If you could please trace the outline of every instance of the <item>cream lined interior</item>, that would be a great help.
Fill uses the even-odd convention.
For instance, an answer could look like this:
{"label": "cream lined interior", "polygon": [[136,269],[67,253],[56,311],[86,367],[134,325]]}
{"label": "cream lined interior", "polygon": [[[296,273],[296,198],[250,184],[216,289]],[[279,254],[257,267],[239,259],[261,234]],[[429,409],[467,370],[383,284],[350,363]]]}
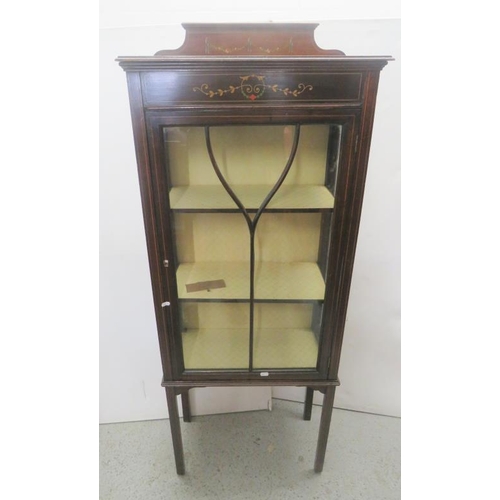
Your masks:
{"label": "cream lined interior", "polygon": [[[247,369],[249,362],[248,352],[249,346],[249,333],[247,329],[203,328],[198,330],[188,330],[183,333],[183,344],[185,368],[189,370],[196,369]],[[254,355],[253,366],[257,369],[290,368],[316,368],[318,348],[316,339],[312,331],[304,329],[278,329],[255,329],[254,334]]]}
{"label": "cream lined interior", "polygon": [[[199,213],[182,213],[174,216],[178,263],[217,262],[250,262],[250,237],[246,221],[241,214]],[[258,223],[255,238],[256,262],[316,262],[318,255],[318,244],[320,233],[321,214],[315,213],[264,213]]]}
{"label": "cream lined interior", "polygon": [[[211,139],[213,151],[220,170],[231,187],[241,185],[274,185],[281,174],[289,157],[293,140],[294,126],[221,126],[211,128]],[[220,182],[211,165],[206,146],[204,127],[173,127],[167,129],[165,139],[168,150],[170,181],[173,187],[209,185],[219,186]],[[283,185],[309,185],[320,186],[324,185],[326,159],[329,129],[328,125],[301,125],[300,139],[295,158]]]}
{"label": "cream lined interior", "polygon": [[[236,206],[217,178],[207,153],[203,127],[167,128],[166,136],[170,181],[170,205],[174,212],[174,228],[178,264],[177,275],[178,295],[182,305],[182,337],[185,367],[189,369],[248,369],[249,345],[249,302],[229,302],[249,300],[250,274],[250,238],[247,223],[241,213],[221,213],[216,210],[235,210]],[[301,136],[296,156],[285,182],[268,206],[270,210],[292,210],[292,212],[264,212],[258,224],[255,239],[255,298],[270,301],[302,301],[294,304],[283,302],[255,304],[254,317],[254,368],[315,368],[319,344],[311,328],[313,305],[304,301],[323,301],[325,284],[317,263],[321,223],[320,211],[333,209],[334,198],[325,186],[325,171],[329,129],[328,125],[301,126]],[[289,156],[294,134],[294,126],[236,126],[211,128],[212,147],[221,172],[246,208],[256,210],[281,174]],[[188,293],[185,284],[223,279],[227,287]],[[209,210],[201,214],[195,210]]]}
{"label": "cream lined interior", "polygon": [[[182,335],[183,340],[184,360],[186,369],[247,369],[249,348],[249,303],[184,303],[181,310],[185,330]],[[317,341],[311,329],[312,304],[269,303],[262,304],[256,303],[254,311],[254,368],[312,368],[316,367],[317,349]]]}

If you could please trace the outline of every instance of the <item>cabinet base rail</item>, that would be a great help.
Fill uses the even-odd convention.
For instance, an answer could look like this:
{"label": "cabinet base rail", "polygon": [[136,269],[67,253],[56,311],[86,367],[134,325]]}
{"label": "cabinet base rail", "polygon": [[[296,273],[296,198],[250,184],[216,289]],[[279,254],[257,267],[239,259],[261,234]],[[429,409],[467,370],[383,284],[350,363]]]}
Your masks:
{"label": "cabinet base rail", "polygon": [[[188,390],[192,388],[213,387],[221,387],[242,386],[246,387],[255,386],[273,386],[306,387],[314,387],[315,390],[319,390],[323,392],[325,387],[332,386],[340,386],[340,381],[338,378],[333,380],[329,380],[313,379],[300,381],[284,379],[277,380],[269,379],[254,379],[250,380],[246,379],[236,380],[238,379],[226,380],[202,380],[204,381],[192,380],[177,381],[163,379],[160,386],[167,388],[172,387],[181,391]],[[179,395],[181,392],[177,392]]]}

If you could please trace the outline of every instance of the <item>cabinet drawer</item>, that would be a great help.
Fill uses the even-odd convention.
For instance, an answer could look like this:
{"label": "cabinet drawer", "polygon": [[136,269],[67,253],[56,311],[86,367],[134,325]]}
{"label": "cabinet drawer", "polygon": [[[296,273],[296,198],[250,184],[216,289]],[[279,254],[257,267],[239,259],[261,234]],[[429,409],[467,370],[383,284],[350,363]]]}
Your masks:
{"label": "cabinet drawer", "polygon": [[359,72],[286,74],[282,72],[266,72],[255,73],[210,74],[204,73],[192,75],[179,72],[146,72],[141,74],[144,104],[147,107],[190,104],[217,105],[227,103],[265,103],[328,102],[335,101],[355,103],[361,101],[363,73]]}

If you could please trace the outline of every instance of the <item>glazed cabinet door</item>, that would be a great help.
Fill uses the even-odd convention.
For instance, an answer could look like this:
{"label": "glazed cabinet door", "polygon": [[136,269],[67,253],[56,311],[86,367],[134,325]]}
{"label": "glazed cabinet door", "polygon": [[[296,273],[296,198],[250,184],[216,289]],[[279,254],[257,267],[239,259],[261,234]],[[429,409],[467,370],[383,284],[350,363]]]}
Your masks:
{"label": "glazed cabinet door", "polygon": [[333,285],[335,243],[334,230],[336,194],[349,160],[345,144],[352,144],[352,120],[331,119],[320,123],[246,124],[242,123],[197,125],[164,124],[154,127],[157,178],[165,252],[168,257],[167,282],[169,324],[179,375],[195,377],[210,374],[217,377],[263,377],[301,373],[312,378],[326,375],[328,360],[324,352],[331,340],[331,316],[325,312],[334,308]]}

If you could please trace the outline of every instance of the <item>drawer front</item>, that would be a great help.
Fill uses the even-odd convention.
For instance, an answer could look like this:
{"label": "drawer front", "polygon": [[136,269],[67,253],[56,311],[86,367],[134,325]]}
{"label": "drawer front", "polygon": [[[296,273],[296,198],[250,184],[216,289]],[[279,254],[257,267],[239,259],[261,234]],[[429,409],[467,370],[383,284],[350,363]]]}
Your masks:
{"label": "drawer front", "polygon": [[226,103],[280,103],[287,104],[297,102],[330,102],[335,101],[354,104],[362,99],[362,90],[363,72],[286,74],[282,72],[273,72],[267,71],[259,73],[210,74],[206,73],[188,74],[177,72],[146,72],[141,74],[144,104],[147,107],[180,105],[189,104],[218,105]]}

